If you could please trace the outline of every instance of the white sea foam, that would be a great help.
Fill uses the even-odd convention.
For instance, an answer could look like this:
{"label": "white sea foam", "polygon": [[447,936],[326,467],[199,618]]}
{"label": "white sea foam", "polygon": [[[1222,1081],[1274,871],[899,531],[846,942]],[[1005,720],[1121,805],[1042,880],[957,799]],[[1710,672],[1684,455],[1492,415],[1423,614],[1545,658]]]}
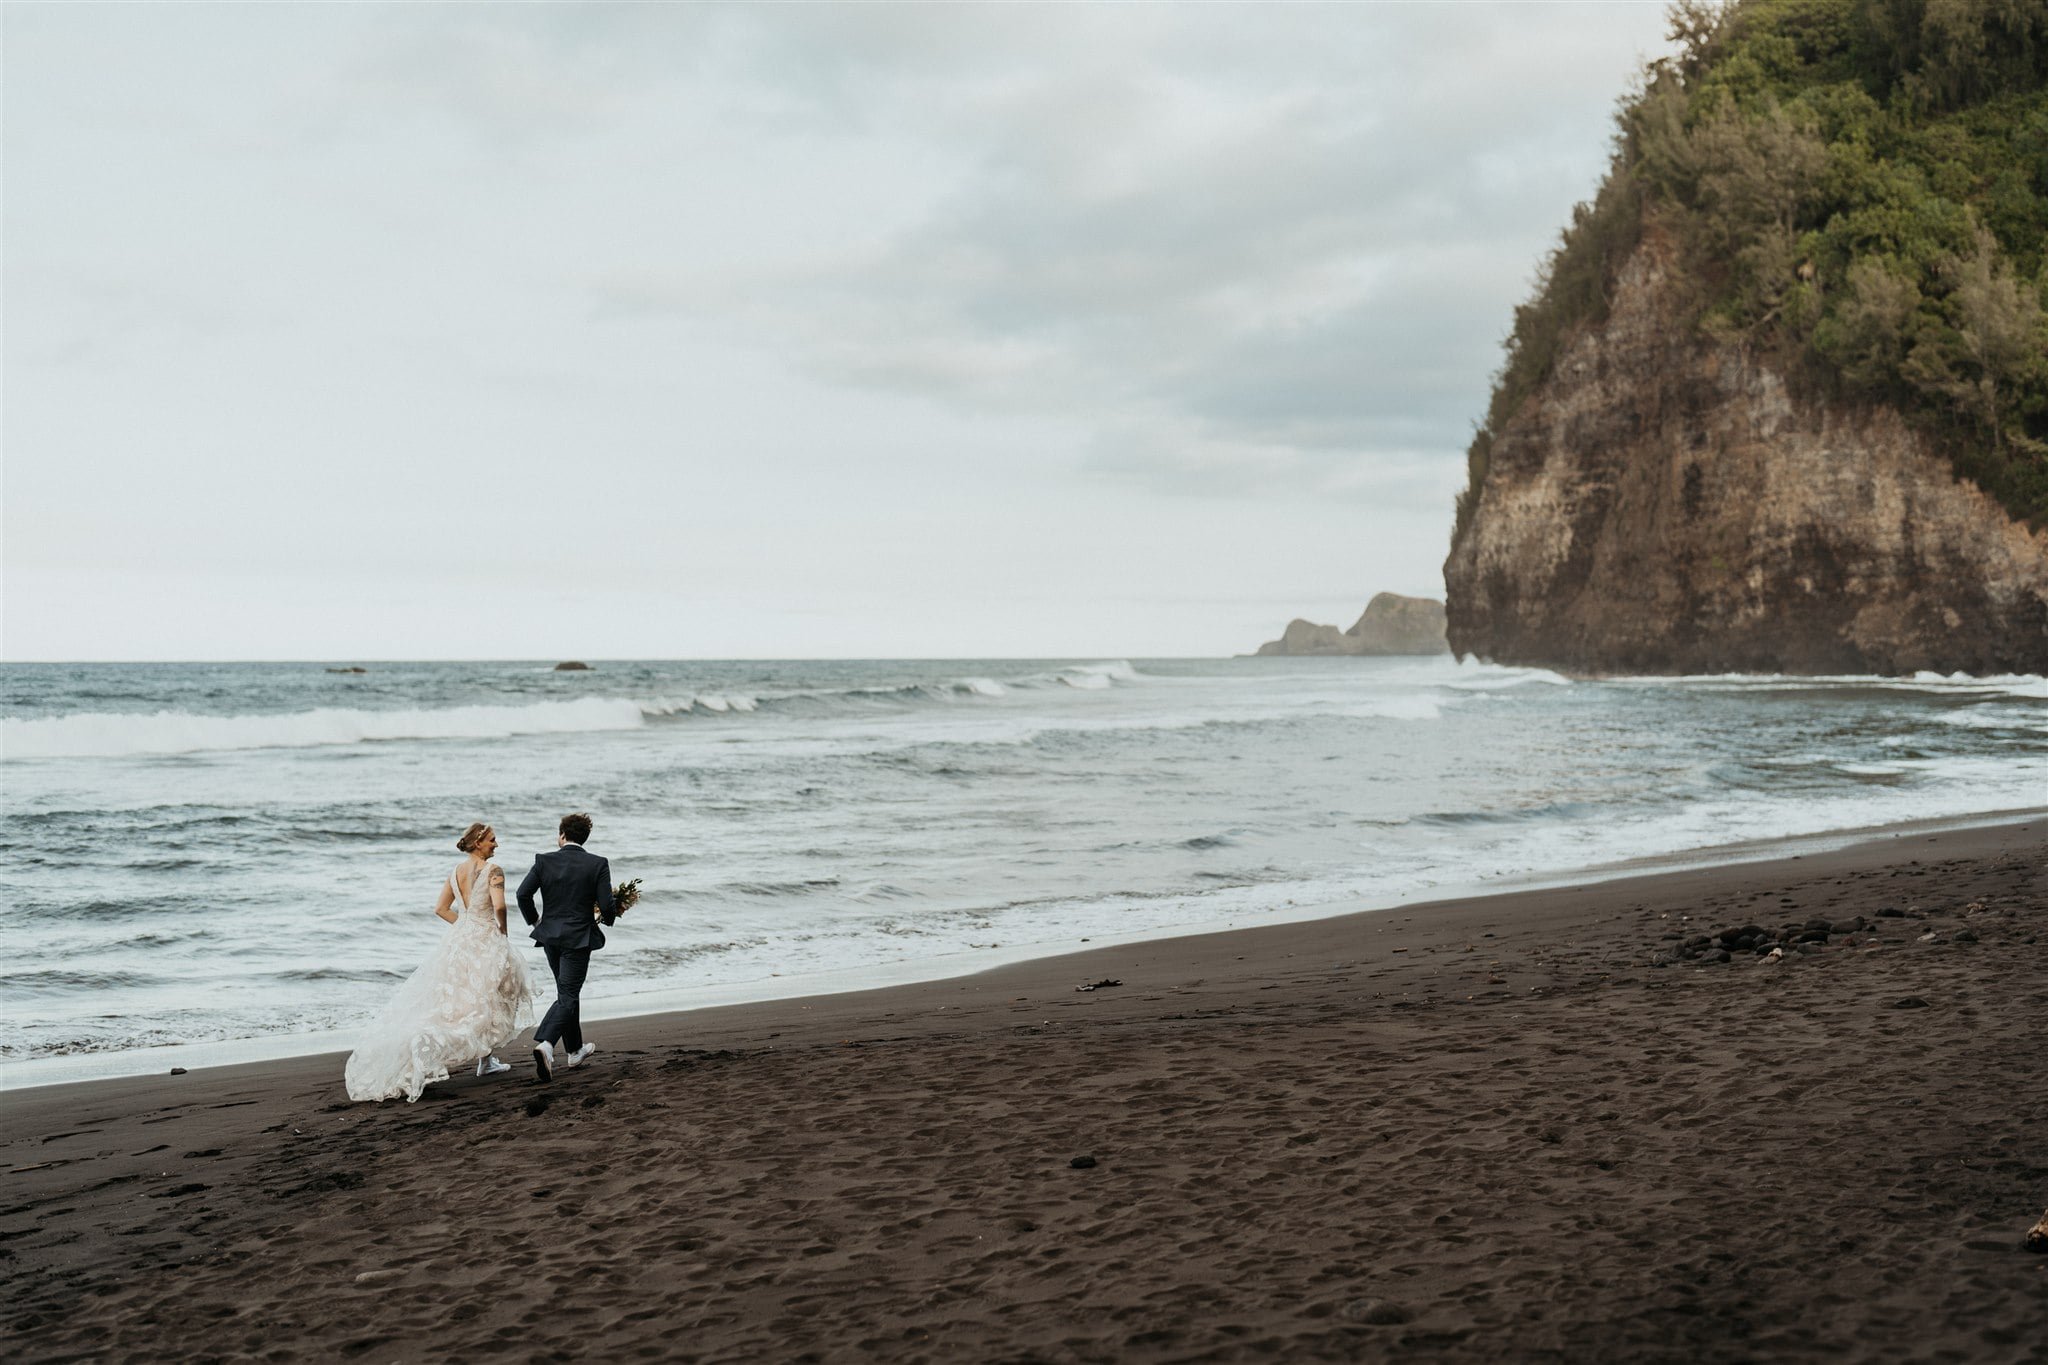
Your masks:
{"label": "white sea foam", "polygon": [[1847,687],[1913,692],[1931,692],[1964,695],[2001,695],[2019,698],[2048,698],[2048,676],[2019,674],[1973,675],[1962,673],[1945,674],[1923,671],[1909,676],[1869,675],[1804,675],[1770,674],[1656,675],[1624,676],[1607,679],[1609,683],[1632,686],[1675,687],[1700,691],[1740,691],[1837,689]]}
{"label": "white sea foam", "polygon": [[1946,675],[1929,671],[1922,671],[1912,675],[1910,682],[1923,685],[1934,685],[1944,689],[2002,692],[2022,696],[2048,697],[2048,679],[2038,675],[1972,675],[1959,672]]}
{"label": "white sea foam", "polygon": [[1431,698],[1420,696],[1392,696],[1343,707],[1342,714],[1358,718],[1376,718],[1400,720],[1436,720],[1442,717],[1442,704]]}
{"label": "white sea foam", "polygon": [[1061,670],[1054,676],[1056,681],[1069,687],[1087,690],[1102,690],[1119,683],[1136,683],[1139,676],[1131,664],[1125,660],[1073,666]]}
{"label": "white sea foam", "polygon": [[152,713],[78,713],[52,718],[0,721],[0,759],[20,759],[168,755],[202,752],[343,745],[372,741],[493,738],[523,735],[631,729],[645,723],[641,705],[625,699],[584,698],[522,705],[479,705],[432,709],[369,710],[330,708],[283,714],[205,715],[165,710]]}
{"label": "white sea foam", "polygon": [[1934,717],[1939,723],[1976,729],[2005,730],[2048,730],[2048,710],[1991,704],[1956,710]]}
{"label": "white sea foam", "polygon": [[1442,685],[1461,691],[1498,691],[1530,684],[1573,686],[1573,680],[1553,671],[1540,668],[1503,667],[1471,662],[1458,665],[1457,676]]}
{"label": "white sea foam", "polygon": [[970,676],[939,683],[908,683],[898,686],[859,686],[768,690],[753,694],[729,692],[649,699],[638,703],[648,717],[661,718],[699,714],[746,713],[787,703],[842,704],[870,708],[876,703],[952,702],[968,698],[998,698],[1008,696],[1014,688],[1066,686],[1089,690],[1108,688],[1114,682],[1134,682],[1139,676],[1128,663],[1120,662],[1076,666],[1053,674],[1038,674],[1006,682],[985,676]]}
{"label": "white sea foam", "polygon": [[10,718],[0,721],[0,759],[99,758],[335,745],[394,740],[472,739],[630,729],[648,721],[695,715],[734,715],[789,702],[872,704],[879,702],[938,702],[1009,696],[1012,686],[1045,685],[1098,691],[1139,677],[1128,661],[1073,666],[1008,684],[986,676],[971,676],[940,684],[699,693],[639,699],[587,697],[569,701],[388,710],[329,708],[278,714],[211,715],[164,710],[153,713],[85,712],[50,718]]}
{"label": "white sea foam", "polygon": [[636,703],[643,714],[651,718],[662,718],[701,712],[715,714],[755,712],[762,698],[742,693],[706,693],[677,698],[660,698],[640,701]]}

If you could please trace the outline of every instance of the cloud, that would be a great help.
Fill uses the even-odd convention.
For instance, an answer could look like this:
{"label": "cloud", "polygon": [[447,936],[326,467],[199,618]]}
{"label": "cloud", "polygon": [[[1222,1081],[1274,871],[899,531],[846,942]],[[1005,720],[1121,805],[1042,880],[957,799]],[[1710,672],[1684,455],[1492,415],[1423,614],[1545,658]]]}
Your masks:
{"label": "cloud", "polygon": [[[1049,6],[610,6],[10,6],[6,12],[7,593],[58,602],[53,573],[333,581],[337,611],[390,652],[444,650],[444,603],[492,583],[506,633],[521,635],[562,573],[535,545],[531,519],[566,475],[654,529],[586,562],[588,618],[651,650],[941,652],[1237,647],[1254,625],[1199,605],[1381,587],[1424,591],[1436,576],[1470,419],[1482,410],[1499,339],[1544,247],[1601,170],[1610,102],[1660,23],[1655,5]],[[333,626],[221,612],[213,643],[175,644],[111,582],[80,576],[76,593],[9,631],[20,649],[285,651]],[[718,594],[745,584],[749,609],[836,603],[830,637],[752,625]],[[399,613],[372,578],[402,572],[418,609]],[[1118,604],[1150,596],[1183,606],[1151,615]],[[450,536],[450,508],[494,533]],[[617,605],[652,583],[669,608],[658,607]]]}
{"label": "cloud", "polygon": [[[1584,98],[1583,55],[1598,29],[1499,6],[1477,25],[1466,6],[1292,10],[1286,26],[1257,11],[1063,10],[1058,24],[1010,10],[902,9],[722,13],[732,73],[790,120],[807,111],[850,142],[866,137],[919,140],[946,169],[945,190],[914,223],[849,246],[714,280],[677,261],[644,262],[591,281],[595,308],[609,318],[735,316],[749,335],[837,383],[912,393],[972,411],[1076,417],[1096,429],[1089,469],[1181,491],[1375,496],[1375,488],[1410,487],[1417,452],[1455,467],[1497,357],[1497,341],[1554,227],[1602,169],[1605,104]],[[1599,46],[1618,77],[1633,57],[1607,36]]]}

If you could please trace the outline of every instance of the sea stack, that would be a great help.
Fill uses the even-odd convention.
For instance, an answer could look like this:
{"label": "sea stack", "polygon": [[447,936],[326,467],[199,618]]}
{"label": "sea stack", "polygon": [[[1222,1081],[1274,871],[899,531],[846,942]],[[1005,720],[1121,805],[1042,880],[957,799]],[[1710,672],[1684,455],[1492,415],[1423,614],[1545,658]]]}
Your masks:
{"label": "sea stack", "polygon": [[1383,592],[1372,597],[1362,616],[1347,630],[1298,618],[1289,623],[1280,639],[1261,645],[1256,653],[1261,656],[1376,656],[1441,654],[1447,650],[1445,604],[1434,600]]}

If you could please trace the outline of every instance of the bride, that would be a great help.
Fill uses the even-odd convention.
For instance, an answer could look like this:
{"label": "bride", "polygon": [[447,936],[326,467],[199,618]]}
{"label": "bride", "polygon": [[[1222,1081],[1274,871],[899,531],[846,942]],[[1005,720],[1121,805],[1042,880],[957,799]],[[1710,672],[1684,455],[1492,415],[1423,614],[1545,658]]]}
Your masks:
{"label": "bride", "polygon": [[532,1022],[531,988],[506,936],[506,908],[503,873],[490,859],[498,846],[494,831],[482,822],[471,825],[456,844],[467,856],[442,888],[433,913],[453,926],[370,1026],[348,1060],[344,1077],[351,1100],[418,1099],[427,1084],[449,1078],[451,1068],[474,1064],[478,1077],[511,1070],[493,1054]]}

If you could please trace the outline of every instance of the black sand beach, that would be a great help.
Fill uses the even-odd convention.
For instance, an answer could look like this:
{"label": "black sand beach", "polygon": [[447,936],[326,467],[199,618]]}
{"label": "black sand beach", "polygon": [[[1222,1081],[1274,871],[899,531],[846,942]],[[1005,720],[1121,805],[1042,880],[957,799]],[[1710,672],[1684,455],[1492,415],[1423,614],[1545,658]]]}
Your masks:
{"label": "black sand beach", "polygon": [[[0,1322],[18,1360],[1152,1360],[2048,1360],[2048,1258],[2021,1249],[2048,1199],[2048,822],[1981,829],[1895,836],[1828,853],[1162,941],[1027,963],[957,980],[604,1024],[595,1062],[542,1088],[530,1073],[437,1086],[416,1106],[347,1104],[337,1055],[6,1094]],[[1695,936],[1751,926],[1808,939],[1775,961],[1739,946],[1726,962],[1661,960]]]}

